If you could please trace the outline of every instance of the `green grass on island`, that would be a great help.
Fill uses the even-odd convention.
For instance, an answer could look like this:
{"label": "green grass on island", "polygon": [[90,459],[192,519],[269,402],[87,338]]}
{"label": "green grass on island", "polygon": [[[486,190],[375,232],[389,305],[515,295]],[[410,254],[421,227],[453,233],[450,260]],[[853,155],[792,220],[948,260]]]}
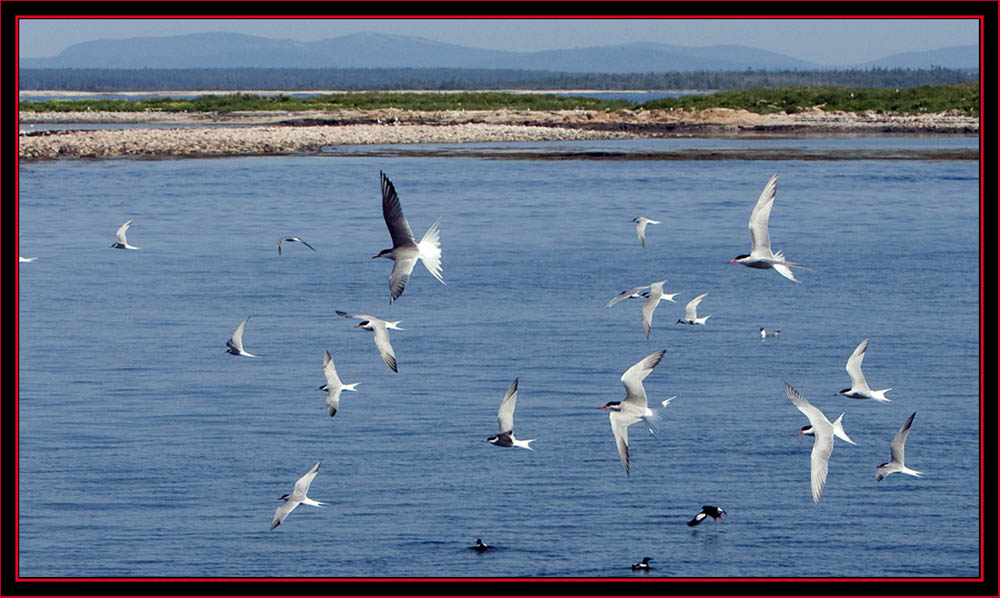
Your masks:
{"label": "green grass on island", "polygon": [[763,114],[778,112],[794,113],[815,107],[828,111],[916,114],[955,111],[967,115],[979,116],[980,110],[979,84],[964,83],[954,85],[899,88],[858,88],[812,87],[760,88],[661,99],[640,103],[624,100],[604,100],[584,97],[494,92],[426,93],[391,93],[385,92],[335,93],[299,98],[288,95],[264,96],[246,93],[204,95],[193,99],[157,98],[130,100],[93,99],[34,101],[20,101],[19,110],[37,112],[95,111],[134,112],[148,111],[228,113],[238,111],[374,110],[391,108],[414,111],[469,110],[598,110],[612,112],[622,110],[652,110],[725,108],[742,109]]}

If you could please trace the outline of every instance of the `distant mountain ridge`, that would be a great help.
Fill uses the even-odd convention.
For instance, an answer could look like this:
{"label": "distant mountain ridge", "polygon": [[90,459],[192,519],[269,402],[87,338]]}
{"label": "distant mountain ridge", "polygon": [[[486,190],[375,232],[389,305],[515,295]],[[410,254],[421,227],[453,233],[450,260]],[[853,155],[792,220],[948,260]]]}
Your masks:
{"label": "distant mountain ridge", "polygon": [[161,37],[140,37],[118,40],[97,40],[74,44],[52,58],[20,58],[20,68],[232,68],[247,67],[270,68],[426,68],[511,69],[601,73],[765,70],[824,70],[838,68],[927,68],[938,66],[949,68],[979,69],[979,50],[977,46],[961,46],[932,51],[903,53],[858,65],[833,65],[813,63],[777,53],[739,45],[693,47],[647,42],[531,52],[518,52],[482,49],[435,41],[419,37],[371,33],[360,33],[310,42],[220,32]]}

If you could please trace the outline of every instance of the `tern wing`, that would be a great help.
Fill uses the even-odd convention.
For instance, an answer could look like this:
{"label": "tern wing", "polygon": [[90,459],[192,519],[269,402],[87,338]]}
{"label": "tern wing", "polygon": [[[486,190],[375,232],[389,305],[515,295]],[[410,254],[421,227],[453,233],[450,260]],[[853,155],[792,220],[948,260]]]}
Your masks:
{"label": "tern wing", "polygon": [[328,351],[329,350],[324,350],[323,370],[327,383],[328,388],[332,391],[335,388],[339,390],[341,386],[343,386],[338,374],[334,363]]}
{"label": "tern wing", "polygon": [[772,257],[768,227],[768,223],[776,193],[777,176],[776,172],[769,180],[762,191],[751,213],[749,220],[749,227],[751,238],[751,256],[758,257]]}
{"label": "tern wing", "polygon": [[807,399],[801,395],[792,387],[786,381],[785,386],[786,394],[795,406],[809,419],[810,423],[816,431],[814,432],[818,438],[819,431],[825,423],[825,427],[832,430],[832,426],[829,422],[824,414],[817,408],[809,403]]}
{"label": "tern wing", "polygon": [[294,489],[289,501],[302,501],[307,495],[310,485],[317,474],[321,462],[317,462],[308,472],[296,481]]}
{"label": "tern wing", "polygon": [[868,347],[870,339],[865,338],[856,348],[848,360],[845,368],[851,379],[852,387],[855,390],[870,390],[863,374],[861,368],[865,353]]}
{"label": "tern wing", "polygon": [[276,509],[270,528],[272,530],[282,523],[287,517],[301,502],[288,499]]}
{"label": "tern wing", "polygon": [[648,338],[650,334],[653,314],[659,303],[658,298],[654,298],[652,292],[650,297],[643,306],[642,311],[642,317],[643,329],[646,337]]}
{"label": "tern wing", "polygon": [[831,432],[823,433],[818,430],[814,434],[814,444],[811,455],[811,482],[812,496],[815,503],[818,503],[821,495],[824,489],[828,471],[828,461],[833,449],[833,436]]}
{"label": "tern wing", "polygon": [[389,334],[384,322],[380,321],[376,322],[372,321],[374,333],[374,342],[384,362],[395,372],[397,372],[397,364],[393,349],[390,343]]}
{"label": "tern wing", "polygon": [[244,351],[243,347],[242,338],[244,331],[245,326],[247,322],[251,316],[247,316],[241,323],[237,328],[230,339],[233,344],[240,351]]}
{"label": "tern wing", "polygon": [[415,244],[413,235],[408,223],[404,217],[399,199],[392,182],[380,171],[380,177],[382,192],[382,203],[383,215],[395,248],[405,244]]}
{"label": "tern wing", "polygon": [[904,445],[914,418],[916,413],[915,411],[901,427],[894,437],[891,446],[891,461],[904,466]]}
{"label": "tern wing", "polygon": [[119,243],[123,244],[127,244],[126,235],[126,231],[131,225],[134,219],[130,219],[123,224],[117,229],[116,234],[117,239]]}
{"label": "tern wing", "polygon": [[349,314],[340,310],[336,310],[336,314],[342,317],[350,319],[356,319],[367,320],[371,322],[376,321],[382,321],[377,318],[366,314]]}
{"label": "tern wing", "polygon": [[389,278],[389,285],[391,302],[397,299],[403,292],[417,260],[416,256],[411,258],[395,259],[393,268]]}
{"label": "tern wing", "polygon": [[624,291],[612,299],[605,307],[608,308],[625,299],[636,295],[640,291],[644,289],[649,288],[649,284],[645,286],[637,287]]}
{"label": "tern wing", "polygon": [[616,442],[619,457],[628,477],[630,470],[630,464],[628,444],[628,434],[627,429],[630,424],[639,421],[637,417],[625,415],[621,412],[616,411],[612,411],[610,415],[610,420],[612,429]]}
{"label": "tern wing", "polygon": [[621,376],[621,380],[625,387],[627,395],[622,403],[632,403],[644,410],[648,407],[646,393],[644,388],[642,382],[662,359],[666,351],[662,350],[647,356],[632,366]]}
{"label": "tern wing", "polygon": [[498,411],[498,418],[499,430],[500,434],[509,433],[513,431],[513,416],[516,404],[518,381],[516,377],[512,384],[507,391],[503,398]]}
{"label": "tern wing", "polygon": [[637,235],[641,245],[644,247],[645,243],[645,232],[648,220],[640,218],[636,225],[636,229]]}

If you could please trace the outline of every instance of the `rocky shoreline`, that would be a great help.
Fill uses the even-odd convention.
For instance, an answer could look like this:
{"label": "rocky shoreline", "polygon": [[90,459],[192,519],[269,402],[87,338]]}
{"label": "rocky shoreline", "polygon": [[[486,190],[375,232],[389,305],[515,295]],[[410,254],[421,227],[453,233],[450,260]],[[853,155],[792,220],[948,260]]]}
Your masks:
{"label": "rocky shoreline", "polygon": [[[760,115],[743,110],[713,109],[700,111],[626,110],[615,112],[577,110],[565,111],[440,111],[426,112],[397,110],[286,112],[188,113],[152,112],[100,112],[20,113],[20,123],[29,127],[19,136],[19,157],[24,160],[115,157],[274,155],[314,151],[329,146],[592,140],[679,137],[712,137],[739,138],[892,135],[979,135],[979,119],[952,113],[912,115],[826,112],[818,108],[793,114]],[[127,128],[73,129],[72,124],[139,125]],[[64,125],[57,129],[45,129],[52,124]],[[37,131],[30,131],[31,125],[42,125]]]}

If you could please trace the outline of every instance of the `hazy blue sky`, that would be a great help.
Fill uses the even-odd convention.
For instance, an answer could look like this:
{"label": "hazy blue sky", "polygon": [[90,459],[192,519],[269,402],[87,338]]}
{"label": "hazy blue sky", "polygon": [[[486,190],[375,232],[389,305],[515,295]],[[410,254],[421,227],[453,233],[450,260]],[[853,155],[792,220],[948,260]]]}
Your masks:
{"label": "hazy blue sky", "polygon": [[20,19],[19,42],[21,57],[51,57],[69,46],[82,41],[223,31],[302,41],[311,41],[365,31],[417,36],[434,40],[482,48],[521,51],[567,48],[643,41],[692,46],[738,44],[768,50],[823,64],[848,64],[872,60],[896,53],[979,43],[979,22],[971,19],[530,19],[235,19]]}

